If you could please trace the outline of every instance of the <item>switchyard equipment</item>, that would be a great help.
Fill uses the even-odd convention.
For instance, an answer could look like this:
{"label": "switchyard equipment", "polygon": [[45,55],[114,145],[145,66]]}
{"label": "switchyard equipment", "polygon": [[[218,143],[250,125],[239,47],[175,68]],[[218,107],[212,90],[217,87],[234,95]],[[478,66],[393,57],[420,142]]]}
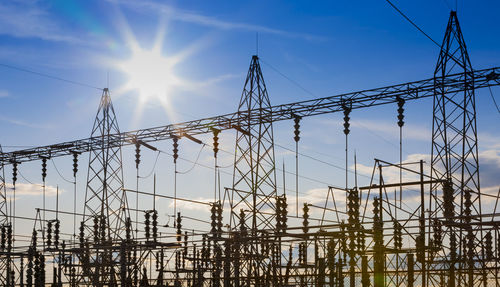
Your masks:
{"label": "switchyard equipment", "polygon": [[[271,105],[258,57],[252,57],[238,111],[234,113],[158,127],[120,133],[108,89],[104,89],[90,138],[0,154],[1,176],[0,222],[1,226],[0,281],[3,286],[323,286],[500,286],[500,231],[497,210],[482,210],[479,173],[475,96],[476,89],[500,85],[500,67],[473,71],[455,11],[451,13],[434,74],[430,79],[276,106]],[[431,173],[425,174],[422,161],[406,164],[376,160],[371,185],[340,188],[329,187],[324,208],[304,203],[300,219],[288,213],[288,198],[277,189],[273,123],[285,120],[294,120],[294,139],[298,148],[301,120],[306,117],[339,112],[344,113],[344,133],[347,140],[350,130],[350,114],[352,110],[397,103],[399,128],[404,126],[404,106],[406,102],[433,96]],[[138,190],[126,189],[123,182],[122,147],[133,145],[136,151],[136,168],[139,169],[141,147],[158,151],[153,142],[172,140],[174,163],[178,157],[179,138],[201,143],[195,135],[212,133],[214,159],[219,151],[219,132],[230,129],[237,130],[232,186],[210,203],[173,197],[178,200],[205,205],[211,212],[209,231],[191,232],[175,207],[175,234],[162,235],[158,218],[159,208],[141,211],[128,206],[127,194],[132,193],[171,198]],[[77,174],[79,157],[89,153],[89,163],[83,214],[73,214],[82,218],[75,236],[61,234],[61,220],[45,218],[45,209],[38,211],[28,246],[14,246],[16,216],[7,210],[5,166],[11,165],[14,191],[20,163],[41,160],[43,183],[47,174],[47,159],[70,155],[73,159],[73,176]],[[420,190],[419,207],[414,210],[402,210],[401,203],[388,200],[387,188],[413,186]],[[418,176],[418,180],[399,183],[385,183],[384,170],[393,168]],[[310,208],[321,208],[334,217],[311,225]],[[346,194],[347,210],[327,206],[338,191]],[[131,213],[144,215],[144,222],[139,225],[137,214],[134,222]],[[300,220],[300,225],[292,227],[290,219]],[[224,209],[229,209],[229,218],[223,218]],[[53,270],[48,270],[47,263],[52,262]]]}

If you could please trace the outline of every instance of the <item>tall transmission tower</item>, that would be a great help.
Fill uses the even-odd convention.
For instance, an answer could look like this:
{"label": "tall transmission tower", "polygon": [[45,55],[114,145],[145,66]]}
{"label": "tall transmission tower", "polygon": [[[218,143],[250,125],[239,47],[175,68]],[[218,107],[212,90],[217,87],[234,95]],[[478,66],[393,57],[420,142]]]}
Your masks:
{"label": "tall transmission tower", "polygon": [[112,282],[116,282],[114,277],[115,273],[116,255],[111,250],[107,250],[105,246],[115,240],[121,239],[125,223],[127,204],[126,196],[123,190],[123,179],[121,147],[110,147],[108,143],[118,140],[114,135],[119,133],[119,129],[116,116],[107,87],[103,91],[92,131],[91,137],[98,139],[101,143],[101,147],[93,148],[90,152],[83,221],[87,230],[91,231],[95,240],[95,261],[101,264],[92,264],[85,262],[85,268],[94,267],[86,271],[92,282],[101,286]]}
{"label": "tall transmission tower", "polygon": [[[9,220],[8,221],[7,200],[6,190],[5,179],[5,174],[4,167],[5,167],[4,163],[0,163],[0,226],[7,224]],[[0,147],[0,153],[3,152],[1,146]]]}
{"label": "tall transmission tower", "polygon": [[[8,216],[7,201],[5,178],[4,163],[1,163],[0,166],[0,227],[2,231],[10,227],[9,214]],[[9,256],[0,256],[0,284],[7,285],[8,281],[10,277],[10,264],[11,264]],[[2,149],[0,145],[0,152],[2,152]]]}
{"label": "tall transmission tower", "polygon": [[[236,128],[237,132],[232,191],[230,200],[231,212],[230,225],[232,230],[240,229],[239,237],[247,233],[242,231],[249,227],[249,238],[237,238],[237,252],[240,256],[234,256],[233,267],[235,276],[234,283],[236,287],[241,285],[239,277],[246,278],[245,285],[261,286],[259,277],[266,275],[272,260],[267,257],[262,257],[257,256],[260,245],[258,230],[271,230],[275,227],[272,221],[275,216],[276,184],[273,130],[271,121],[266,120],[266,112],[270,111],[271,105],[262,73],[258,57],[254,55],[251,61],[238,109],[238,113],[246,115],[238,121]],[[251,122],[254,117],[259,119],[257,123]]]}
{"label": "tall transmission tower", "polygon": [[[271,110],[271,105],[260,66],[258,57],[253,55],[237,113],[245,114],[249,117],[242,117],[238,122],[234,167],[232,195],[231,199],[232,211],[231,228],[238,222],[234,220],[239,217],[239,212],[242,208],[247,214],[245,219],[253,232],[259,229],[272,228],[271,219],[268,215],[264,215],[261,211],[268,209],[275,210],[276,185],[274,145],[272,122],[266,120],[267,111]],[[260,119],[257,124],[251,122],[252,116]]]}
{"label": "tall transmission tower", "polygon": [[[481,218],[481,197],[479,179],[479,170],[477,136],[475,95],[473,71],[472,67],[458,20],[456,12],[452,10],[434,74],[434,83],[435,89],[433,109],[432,151],[431,172],[433,179],[449,181],[442,186],[435,184],[431,186],[430,210],[432,210],[431,218],[435,219],[444,217],[444,233],[448,238],[448,246],[442,249],[442,255],[446,262],[432,262],[434,258],[428,258],[430,264],[444,264],[448,266],[448,286],[473,286],[478,283],[473,280],[482,277],[473,275],[475,262],[482,262],[482,235],[480,222]],[[445,77],[455,73],[462,73],[463,91],[448,94],[445,87]]]}
{"label": "tall transmission tower", "polygon": [[124,225],[125,221],[125,215],[123,211],[127,206],[127,202],[125,194],[123,191],[123,182],[122,159],[121,147],[110,147],[108,143],[118,140],[114,135],[119,133],[119,127],[109,93],[109,89],[104,89],[101,99],[100,104],[91,134],[92,138],[100,139],[101,147],[95,148],[90,151],[84,213],[84,220],[86,224],[91,220],[98,216],[100,221],[104,216],[105,228],[105,234],[100,235],[107,240],[120,238],[121,229]]}

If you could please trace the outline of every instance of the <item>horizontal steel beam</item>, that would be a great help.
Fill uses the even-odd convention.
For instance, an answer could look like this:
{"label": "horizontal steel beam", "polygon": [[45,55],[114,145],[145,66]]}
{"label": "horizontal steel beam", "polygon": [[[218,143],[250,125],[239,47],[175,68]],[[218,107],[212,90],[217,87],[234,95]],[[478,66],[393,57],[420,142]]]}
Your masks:
{"label": "horizontal steel beam", "polygon": [[464,90],[466,86],[470,89],[477,89],[485,87],[500,85],[500,67],[474,71],[473,75],[462,73],[445,76],[444,78],[433,78],[378,88],[303,101],[273,106],[269,108],[265,108],[233,113],[169,125],[126,132],[99,137],[95,137],[3,153],[0,153],[0,162],[6,165],[15,162],[19,163],[37,160],[44,158],[56,157],[70,155],[76,152],[81,153],[107,148],[134,144],[138,140],[145,143],[170,139],[174,137],[190,136],[212,132],[213,129],[224,130],[235,128],[244,128],[239,124],[252,125],[264,122],[273,122],[292,119],[296,117],[306,117],[342,111],[347,106],[353,109],[357,109],[393,103],[400,99],[407,101],[429,97],[434,95],[436,82],[440,84],[440,88],[447,93],[456,93]]}

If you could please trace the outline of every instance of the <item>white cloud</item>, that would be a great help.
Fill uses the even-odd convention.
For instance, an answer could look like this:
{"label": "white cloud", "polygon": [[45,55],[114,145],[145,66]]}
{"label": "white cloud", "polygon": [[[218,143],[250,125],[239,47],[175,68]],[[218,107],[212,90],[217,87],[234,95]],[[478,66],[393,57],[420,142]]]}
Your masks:
{"label": "white cloud", "polygon": [[8,123],[20,126],[37,129],[49,129],[53,127],[53,126],[45,124],[35,123],[28,122],[21,120],[10,118],[0,116],[0,121],[8,122]]}
{"label": "white cloud", "polygon": [[479,148],[484,149],[490,149],[488,148],[495,149],[500,149],[500,137],[491,134],[485,133],[478,133],[478,138]]}
{"label": "white cloud", "polygon": [[[480,174],[481,192],[496,196],[500,187],[500,182],[497,177],[500,173],[500,148],[498,149],[491,149],[485,150],[479,153]],[[425,161],[424,168],[425,174],[430,175],[430,166],[431,158],[430,154],[409,154],[403,163],[417,162],[421,159]],[[383,173],[385,183],[399,183],[399,168],[389,168],[384,168]],[[357,167],[358,172],[362,174],[371,175],[373,171],[373,166],[358,164]],[[403,182],[408,181],[418,181],[418,175],[413,173],[403,172]],[[482,196],[483,203],[490,203],[496,199],[489,196]],[[410,202],[418,199],[419,198],[407,199],[406,195],[404,196],[406,202]],[[416,165],[412,167],[408,166],[407,167],[417,171],[420,168]],[[378,172],[376,171],[376,176],[375,180],[378,181]],[[403,194],[409,194],[405,190]]]}
{"label": "white cloud", "polygon": [[5,1],[0,3],[0,26],[0,34],[21,38],[36,38],[45,40],[76,43],[74,42],[82,42],[78,38],[71,36],[60,28],[61,26],[55,22],[44,7],[37,1]]}
{"label": "white cloud", "polygon": [[[29,196],[43,196],[43,189],[42,184],[38,184],[24,183],[19,182],[15,184],[16,192],[16,197]],[[45,194],[50,197],[57,195],[57,187],[49,185],[46,185],[45,190]],[[12,196],[14,191],[13,189],[14,185],[10,183],[6,183],[7,197]],[[64,191],[63,189],[59,189],[59,193],[63,193]]]}
{"label": "white cloud", "polygon": [[[395,122],[382,121],[366,120],[353,120],[351,124],[352,128],[358,127],[364,130],[368,130],[376,134],[388,136],[394,139],[399,139],[399,128]],[[428,129],[418,125],[406,124],[403,128],[403,135],[404,139],[415,140],[427,141],[431,140],[432,131]]]}
{"label": "white cloud", "polygon": [[10,93],[6,90],[0,90],[0,98],[2,98],[9,97],[10,95]]}
{"label": "white cloud", "polygon": [[195,24],[203,26],[215,28],[223,30],[242,30],[259,32],[263,33],[279,35],[292,38],[301,38],[307,40],[324,40],[324,37],[302,33],[297,33],[266,27],[264,26],[238,22],[221,20],[190,11],[178,9],[166,4],[143,0],[138,1],[136,0],[121,1],[113,0],[107,0],[114,3],[121,4],[133,9],[140,10],[150,13],[153,12],[167,15],[168,19],[183,22]]}
{"label": "white cloud", "polygon": [[[186,201],[182,200],[177,200],[176,202],[176,206],[179,212],[180,211],[196,211],[198,212],[203,211],[208,212],[210,211],[210,207],[209,205],[191,202]],[[206,203],[212,203],[213,199],[199,197],[197,198],[190,198],[190,200]],[[172,199],[169,204],[169,209],[173,209],[174,205],[174,201]]]}

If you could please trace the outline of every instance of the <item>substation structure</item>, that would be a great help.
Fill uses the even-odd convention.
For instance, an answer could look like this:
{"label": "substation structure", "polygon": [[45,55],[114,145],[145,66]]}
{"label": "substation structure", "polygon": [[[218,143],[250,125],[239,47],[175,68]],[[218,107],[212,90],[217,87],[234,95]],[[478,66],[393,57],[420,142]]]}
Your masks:
{"label": "substation structure", "polygon": [[[500,286],[500,240],[498,211],[482,209],[479,173],[475,97],[475,89],[500,85],[500,67],[473,71],[456,15],[452,11],[448,24],[433,78],[380,88],[276,106],[271,105],[257,55],[252,57],[242,96],[236,113],[130,132],[120,132],[108,90],[104,89],[90,138],[0,154],[1,168],[1,200],[0,285],[6,286],[328,286]],[[295,125],[294,138],[297,149],[300,141],[300,122],[303,118],[328,113],[343,112],[346,141],[349,134],[349,115],[352,110],[387,104],[398,104],[398,127],[404,128],[404,102],[433,96],[433,117],[431,173],[425,174],[422,161],[413,164],[391,163],[376,159],[371,185],[338,189],[330,187],[323,208],[305,202],[298,216],[288,214],[287,196],[277,189],[273,131],[273,122],[293,119]],[[206,206],[212,216],[205,232],[190,232],[179,211],[175,216],[175,234],[160,231],[166,227],[158,223],[158,209],[137,211],[127,205],[128,190],[124,188],[121,149],[125,146],[136,146],[136,168],[139,169],[141,148],[156,150],[155,141],[171,140],[173,144],[173,161],[177,162],[179,139],[184,138],[197,142],[196,134],[212,133],[215,168],[219,147],[219,132],[234,128],[237,134],[232,186],[225,188],[224,194]],[[4,167],[11,165],[14,191],[21,162],[41,161],[43,182],[47,173],[47,160],[61,156],[72,156],[75,180],[78,169],[78,157],[89,153],[89,164],[83,215],[75,235],[61,233],[61,223],[56,212],[55,218],[43,218],[39,210],[33,220],[33,231],[28,244],[17,246],[14,225],[16,215],[8,208]],[[413,185],[420,193],[420,206],[411,211],[403,209],[400,201],[389,200],[387,189]],[[389,167],[414,174],[419,180],[386,184],[383,171]],[[322,208],[328,219],[314,225],[309,215],[311,208]],[[336,209],[334,195],[346,193],[347,210]],[[130,215],[139,211],[145,218],[140,224]],[[136,190],[135,192],[161,197],[168,197]]]}

